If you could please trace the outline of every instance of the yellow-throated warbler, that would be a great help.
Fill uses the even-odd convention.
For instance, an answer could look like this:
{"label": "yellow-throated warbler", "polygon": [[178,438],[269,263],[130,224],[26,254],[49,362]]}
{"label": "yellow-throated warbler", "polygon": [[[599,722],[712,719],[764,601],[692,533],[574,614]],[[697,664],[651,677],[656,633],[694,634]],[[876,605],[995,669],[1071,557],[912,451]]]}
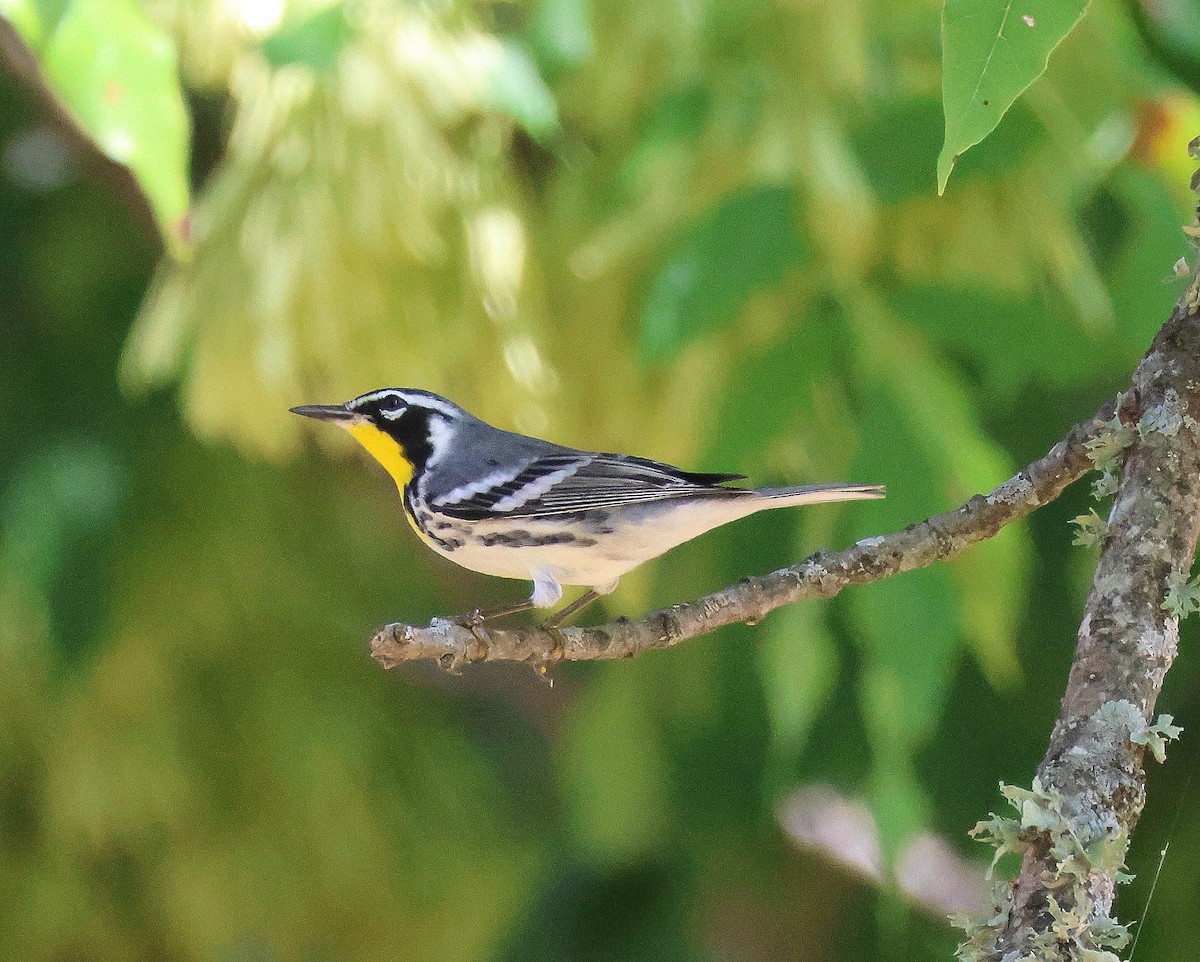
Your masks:
{"label": "yellow-throated warbler", "polygon": [[554,607],[567,584],[590,589],[548,620],[556,625],[598,596],[613,591],[622,575],[648,560],[715,527],[765,509],[813,503],[883,498],[883,486],[835,483],[756,489],[724,486],[746,476],[734,474],[693,473],[640,457],[577,450],[492,427],[440,396],[416,389],[383,389],[339,405],[305,405],[291,409],[294,413],[344,426],[389,472],[400,490],[407,518],[423,541],[440,554],[468,569],[491,575],[533,581],[533,593],[527,601],[496,611],[474,613],[473,621],[529,609]]}

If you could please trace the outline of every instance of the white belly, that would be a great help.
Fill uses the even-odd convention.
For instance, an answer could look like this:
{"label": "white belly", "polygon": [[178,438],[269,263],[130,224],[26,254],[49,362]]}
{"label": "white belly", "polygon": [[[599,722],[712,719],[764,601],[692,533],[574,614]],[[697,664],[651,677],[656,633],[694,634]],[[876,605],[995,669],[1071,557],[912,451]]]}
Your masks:
{"label": "white belly", "polygon": [[492,576],[535,581],[552,580],[564,585],[597,587],[611,584],[635,567],[700,534],[765,507],[764,502],[749,498],[664,503],[614,509],[603,522],[566,522],[554,516],[500,521],[454,522],[453,527],[434,531],[439,540],[422,539],[446,558],[466,568]]}

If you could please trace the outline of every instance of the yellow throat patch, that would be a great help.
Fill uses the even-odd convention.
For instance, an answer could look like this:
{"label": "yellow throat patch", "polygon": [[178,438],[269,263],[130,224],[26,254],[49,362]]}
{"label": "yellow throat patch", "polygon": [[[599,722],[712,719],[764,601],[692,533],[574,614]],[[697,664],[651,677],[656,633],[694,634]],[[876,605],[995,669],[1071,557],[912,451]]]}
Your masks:
{"label": "yellow throat patch", "polygon": [[406,456],[400,444],[386,433],[369,423],[359,423],[346,426],[349,433],[387,470],[401,492],[413,476],[413,466]]}

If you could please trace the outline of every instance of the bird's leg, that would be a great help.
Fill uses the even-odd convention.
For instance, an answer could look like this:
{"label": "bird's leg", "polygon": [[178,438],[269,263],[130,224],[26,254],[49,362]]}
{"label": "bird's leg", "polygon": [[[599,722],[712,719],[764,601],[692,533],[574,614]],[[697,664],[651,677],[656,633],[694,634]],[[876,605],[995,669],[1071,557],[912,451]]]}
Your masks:
{"label": "bird's leg", "polygon": [[590,589],[577,599],[551,615],[541,623],[541,627],[549,629],[555,628],[601,596],[595,589]]}
{"label": "bird's leg", "polygon": [[482,610],[477,608],[470,612],[450,619],[449,620],[463,627],[472,628],[485,622],[526,611],[534,607],[532,599],[526,599],[524,601],[492,609]]}

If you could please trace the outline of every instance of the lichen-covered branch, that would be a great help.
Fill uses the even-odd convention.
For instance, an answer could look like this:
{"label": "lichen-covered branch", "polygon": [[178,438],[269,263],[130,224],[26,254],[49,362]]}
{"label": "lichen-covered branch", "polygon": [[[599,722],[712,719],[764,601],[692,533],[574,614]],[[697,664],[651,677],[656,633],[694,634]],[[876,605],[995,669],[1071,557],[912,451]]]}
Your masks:
{"label": "lichen-covered branch", "polygon": [[1092,469],[1105,441],[1131,414],[1128,402],[1117,415],[1117,401],[1110,401],[1092,418],[1077,425],[1044,456],[985,496],[977,495],[962,506],[889,535],[868,538],[838,553],[819,552],[797,564],[760,577],[749,577],[711,595],[637,618],[596,627],[559,629],[491,627],[471,628],[440,618],[423,627],[397,623],[380,628],[371,643],[373,657],[387,668],[414,659],[436,659],[444,668],[456,670],[469,663],[491,660],[519,660],[541,667],[560,661],[631,657],[649,649],[669,647],[728,624],[757,621],[776,608],[805,599],[832,597],[849,585],[869,583],[951,557],[1057,497],[1065,487]]}
{"label": "lichen-covered branch", "polygon": [[1168,719],[1152,722],[1157,696],[1177,650],[1179,616],[1190,606],[1187,577],[1193,563],[1200,523],[1200,281],[1196,279],[1140,364],[1132,381],[1139,415],[1129,443],[1077,641],[1075,656],[1058,718],[1032,790],[1005,789],[1018,810],[1017,818],[994,818],[976,830],[1003,848],[1024,853],[1019,878],[1000,889],[997,911],[988,922],[974,927],[959,954],[964,960],[1114,962],[1129,933],[1110,914],[1131,834],[1145,802],[1143,760],[1148,745],[1160,759],[1165,741],[1180,732]]}

